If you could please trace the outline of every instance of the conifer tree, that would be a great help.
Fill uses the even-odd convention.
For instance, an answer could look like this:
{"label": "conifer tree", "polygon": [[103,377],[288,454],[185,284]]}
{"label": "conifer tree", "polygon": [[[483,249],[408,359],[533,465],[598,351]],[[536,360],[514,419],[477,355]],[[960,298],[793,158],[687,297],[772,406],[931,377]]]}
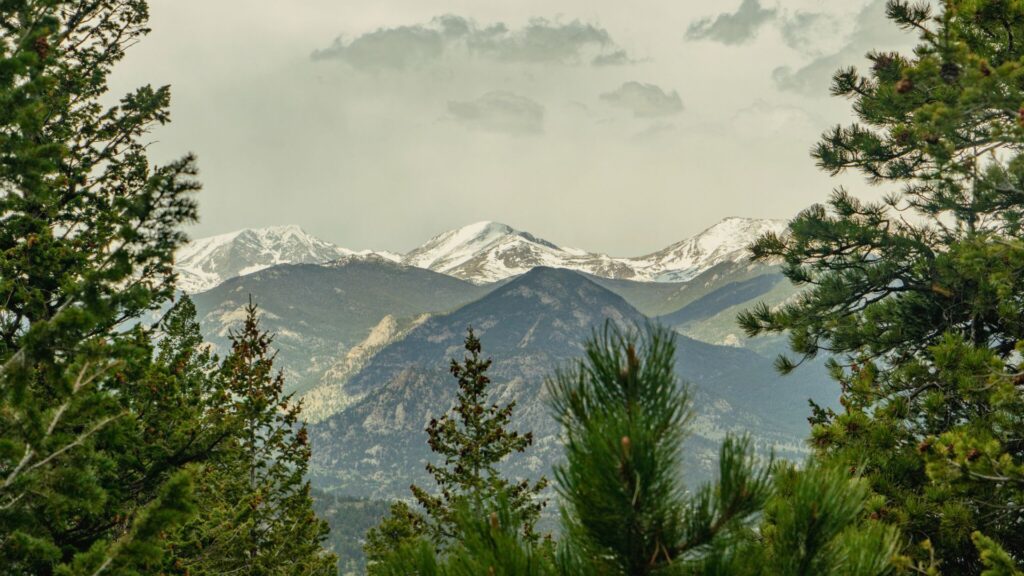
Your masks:
{"label": "conifer tree", "polygon": [[232,349],[222,364],[218,375],[230,400],[225,406],[223,417],[233,434],[222,454],[205,466],[200,476],[203,488],[199,493],[200,516],[178,536],[177,549],[168,570],[191,575],[234,573],[257,575],[324,575],[336,573],[336,558],[323,549],[322,544],[327,534],[327,524],[314,515],[307,474],[310,451],[305,425],[299,421],[301,405],[283,392],[284,378],[281,372],[274,372],[272,337],[260,329],[256,306],[250,302],[242,328],[231,334]]}
{"label": "conifer tree", "polygon": [[481,342],[470,328],[464,342],[466,354],[462,362],[451,359],[450,372],[458,382],[457,404],[439,419],[432,419],[427,426],[428,444],[433,452],[443,457],[442,464],[427,463],[427,468],[440,492],[437,496],[414,484],[411,489],[423,512],[414,511],[402,502],[393,503],[389,516],[376,528],[368,532],[365,549],[369,563],[379,562],[404,541],[427,535],[439,550],[461,534],[457,517],[461,507],[471,504],[477,509],[496,506],[499,498],[504,498],[512,516],[518,519],[523,538],[535,542],[538,537],[534,528],[544,503],[538,496],[548,483],[544,478],[532,483],[528,480],[513,482],[502,476],[496,466],[513,453],[523,453],[532,443],[532,432],[520,433],[510,429],[515,402],[504,405],[488,404],[491,380],[486,374],[493,360],[483,358]]}
{"label": "conifer tree", "polygon": [[[823,353],[833,354],[832,373],[841,386],[841,413],[815,408],[813,442],[822,457],[864,476],[881,498],[872,514],[897,524],[916,545],[918,561],[945,574],[978,574],[991,559],[993,546],[1003,546],[1008,558],[1024,558],[1024,524],[1013,503],[1019,501],[1012,474],[982,472],[986,466],[1010,471],[1024,462],[1019,423],[1019,351],[1024,329],[1024,246],[1020,241],[1024,211],[1024,85],[1019,81],[1024,70],[1024,4],[999,0],[947,0],[938,4],[889,1],[888,17],[921,38],[912,55],[871,53],[871,70],[841,69],[834,77],[833,94],[851,98],[858,122],[828,131],[813,152],[820,166],[831,173],[860,170],[872,184],[889,186],[883,202],[864,202],[840,188],[825,206],[813,206],[793,220],[784,236],[766,235],[752,246],[756,259],[782,259],[786,276],[806,289],[798,299],[773,310],[763,305],[740,316],[747,333],[788,332],[793,352],[802,360]],[[780,357],[779,368],[788,372],[799,362]]]}
{"label": "conifer tree", "polygon": [[665,328],[650,326],[645,333],[624,333],[609,327],[586,344],[586,357],[574,369],[559,374],[549,383],[554,411],[566,434],[566,463],[555,470],[562,502],[564,534],[563,568],[574,574],[698,574],[795,575],[799,574],[882,575],[894,569],[898,541],[893,530],[862,522],[861,517],[867,501],[867,487],[835,471],[813,468],[801,472],[790,466],[759,462],[748,439],[727,437],[720,449],[717,480],[687,494],[681,483],[681,454],[690,413],[689,389],[675,378],[675,338]]}
{"label": "conifer tree", "polygon": [[487,403],[491,381],[487,374],[493,360],[481,357],[481,343],[470,327],[464,343],[466,355],[461,363],[452,358],[450,372],[458,382],[457,403],[450,412],[429,422],[426,430],[431,451],[443,457],[443,464],[428,463],[426,467],[441,493],[437,497],[415,485],[410,488],[431,521],[431,526],[439,539],[455,537],[454,504],[459,498],[468,498],[474,501],[493,502],[499,493],[505,495],[512,510],[520,515],[524,536],[535,539],[534,525],[544,504],[536,497],[548,485],[545,478],[531,484],[527,479],[512,483],[500,474],[496,466],[513,453],[523,453],[533,442],[532,432],[522,434],[510,429],[512,416],[516,405],[514,401],[502,406]]}
{"label": "conifer tree", "polygon": [[622,334],[610,328],[587,344],[585,360],[549,381],[554,413],[562,425],[566,439],[566,463],[555,470],[562,507],[563,529],[556,554],[524,538],[517,527],[521,521],[502,497],[488,503],[458,502],[453,516],[461,537],[439,553],[426,537],[400,542],[374,566],[373,573],[386,576],[500,574],[571,575],[641,575],[648,574],[756,576],[884,576],[907,562],[898,555],[899,541],[894,529],[864,517],[870,498],[867,482],[849,478],[848,471],[811,465],[804,469],[758,461],[746,439],[728,438],[721,447],[718,479],[689,495],[682,489],[680,455],[690,409],[687,389],[674,378],[674,340],[668,331],[654,327],[645,334]]}
{"label": "conifer tree", "polygon": [[460,537],[440,554],[431,541],[422,536],[401,541],[380,557],[372,567],[371,574],[382,576],[417,576],[421,575],[456,576],[543,576],[573,573],[559,570],[547,543],[539,544],[524,537],[522,530],[524,518],[511,509],[507,497],[499,495],[493,502],[479,506],[464,500],[455,503],[452,518]]}
{"label": "conifer tree", "polygon": [[749,443],[730,439],[723,445],[720,464],[723,482],[717,487],[705,486],[694,496],[687,496],[680,481],[682,444],[690,416],[689,390],[678,382],[674,370],[675,343],[667,331],[652,327],[641,349],[637,334],[624,334],[608,326],[598,337],[586,343],[584,360],[548,383],[553,411],[566,436],[566,463],[555,469],[566,537],[581,572],[638,575],[654,573],[681,560],[689,551],[709,546],[715,538],[746,530],[768,495],[768,470],[755,467]]}
{"label": "conifer tree", "polygon": [[120,474],[128,469],[125,455],[147,443],[134,394],[149,376],[152,351],[144,329],[124,330],[122,324],[159,305],[173,293],[172,253],[185,240],[179,226],[195,219],[195,165],[190,156],[160,167],[147,161],[145,134],[151,127],[167,122],[168,88],[143,87],[125,96],[114,106],[104,106],[108,76],[125,51],[146,33],[147,7],[143,0],[78,2],[55,0],[14,0],[0,5],[0,225],[0,563],[6,574],[119,573],[145,569],[160,559],[162,533],[190,514],[191,475],[182,462],[168,460],[160,468],[142,464],[145,473],[127,485]]}

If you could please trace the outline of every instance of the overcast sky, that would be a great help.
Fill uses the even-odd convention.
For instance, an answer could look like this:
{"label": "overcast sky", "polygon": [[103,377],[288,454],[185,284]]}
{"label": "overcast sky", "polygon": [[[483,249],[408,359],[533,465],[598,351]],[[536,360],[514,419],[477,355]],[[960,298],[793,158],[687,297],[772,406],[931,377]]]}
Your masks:
{"label": "overcast sky", "polygon": [[883,19],[884,0],[631,0],[151,0],[153,33],[130,52],[112,83],[117,93],[145,83],[173,85],[172,124],[155,132],[154,157],[160,162],[190,150],[198,154],[202,172],[201,223],[189,231],[196,236],[275,224],[298,224],[317,236],[353,249],[409,250],[440,231],[480,220],[499,220],[560,244],[625,256],[652,252],[730,216],[789,218],[842,182],[861,195],[879,195],[855,175],[838,181],[817,170],[808,152],[823,129],[849,118],[849,102],[828,95],[829,78],[836,67],[862,63],[868,49],[907,49],[915,39]]}

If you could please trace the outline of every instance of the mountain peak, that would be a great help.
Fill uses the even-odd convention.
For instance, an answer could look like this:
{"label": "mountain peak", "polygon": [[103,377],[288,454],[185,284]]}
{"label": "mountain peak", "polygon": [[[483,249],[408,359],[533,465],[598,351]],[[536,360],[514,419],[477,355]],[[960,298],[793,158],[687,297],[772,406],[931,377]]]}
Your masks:
{"label": "mountain peak", "polygon": [[178,275],[178,287],[188,293],[202,292],[218,285],[227,279],[252,273],[278,264],[320,264],[346,257],[377,257],[394,262],[400,258],[390,253],[357,252],[340,247],[315,237],[297,225],[291,224],[256,228],[248,228],[210,237],[195,239],[179,249],[175,256],[175,270]]}
{"label": "mountain peak", "polygon": [[636,258],[614,258],[603,254],[563,247],[501,222],[483,220],[441,233],[404,256],[388,252],[352,251],[321,240],[294,224],[247,229],[193,241],[179,251],[176,258],[180,288],[191,293],[206,290],[229,278],[283,263],[323,263],[343,258],[378,258],[453,276],[478,284],[485,284],[524,274],[538,267],[561,268],[579,271],[605,278],[645,281],[686,281],[725,261],[742,262],[747,260],[747,246],[766,232],[780,232],[785,229],[786,221],[729,216],[694,236],[652,254]]}
{"label": "mountain peak", "polygon": [[[535,264],[528,256],[540,252],[560,252],[561,248],[549,242],[513,228],[507,224],[491,221],[481,221],[439,234],[406,255],[401,261],[406,264],[425,268],[481,283],[503,279],[526,271]],[[524,256],[531,264],[519,266],[518,256]]]}
{"label": "mountain peak", "polygon": [[728,261],[741,262],[749,260],[747,247],[760,236],[769,232],[780,232],[786,229],[787,222],[783,220],[761,219],[737,217],[728,217],[692,237],[637,260],[650,278],[657,281],[686,281],[718,264]]}

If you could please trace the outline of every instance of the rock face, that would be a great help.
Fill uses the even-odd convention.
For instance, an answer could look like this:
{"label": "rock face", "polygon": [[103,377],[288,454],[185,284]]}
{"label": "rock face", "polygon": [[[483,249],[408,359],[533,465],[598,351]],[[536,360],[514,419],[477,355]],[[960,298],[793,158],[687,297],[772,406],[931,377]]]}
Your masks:
{"label": "rock face", "polygon": [[[574,271],[536,268],[452,313],[432,317],[380,351],[345,386],[348,394],[360,398],[344,410],[312,426],[314,482],[351,495],[382,497],[405,496],[409,482],[424,482],[423,464],[430,456],[423,430],[431,418],[441,415],[453,404],[456,386],[447,370],[451,357],[462,358],[462,343],[467,326],[474,327],[487,353],[495,358],[490,373],[494,382],[492,402],[517,401],[516,426],[535,433],[536,442],[525,459],[510,461],[510,471],[519,476],[547,475],[560,454],[559,433],[545,403],[544,379],[556,368],[582,356],[584,339],[607,322],[626,328],[643,326],[647,319],[622,298]],[[706,344],[680,336],[678,371],[680,377],[693,383],[698,416],[686,456],[688,471],[695,479],[709,476],[717,444],[728,429],[753,430],[761,446],[778,445],[783,453],[798,454],[804,425],[794,413],[806,406],[806,398],[821,392],[811,380],[780,383],[771,371],[771,361],[750,351]]]}
{"label": "rock face", "polygon": [[383,348],[401,339],[410,331],[429,319],[430,314],[424,314],[412,319],[397,319],[389,313],[370,332],[366,339],[348,350],[343,357],[330,366],[320,378],[319,385],[303,395],[303,417],[307,422],[316,423],[344,410],[363,396],[350,391],[347,386],[348,381],[355,375]]}

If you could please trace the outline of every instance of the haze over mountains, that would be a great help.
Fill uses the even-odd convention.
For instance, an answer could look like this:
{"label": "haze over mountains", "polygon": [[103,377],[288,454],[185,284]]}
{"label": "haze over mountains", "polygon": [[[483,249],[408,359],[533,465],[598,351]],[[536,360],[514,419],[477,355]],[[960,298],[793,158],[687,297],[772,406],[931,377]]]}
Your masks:
{"label": "haze over mountains", "polygon": [[797,293],[772,264],[751,263],[744,248],[759,235],[785,229],[781,221],[728,218],[695,236],[643,257],[619,258],[560,246],[500,223],[481,222],[439,234],[408,254],[348,250],[314,238],[295,226],[243,231],[195,241],[183,249],[177,265],[187,291],[192,291],[206,339],[220,352],[227,351],[229,331],[240,321],[250,296],[259,304],[264,328],[276,334],[277,364],[285,370],[288,388],[303,398],[313,440],[312,476],[318,488],[349,496],[402,497],[410,481],[423,482],[423,464],[429,455],[423,430],[427,422],[450,408],[455,388],[446,370],[451,357],[460,357],[466,327],[474,327],[488,355],[494,356],[492,401],[517,401],[516,426],[534,432],[538,440],[527,461],[513,464],[515,474],[534,476],[548,472],[560,455],[558,431],[545,406],[544,377],[582,355],[584,341],[607,323],[629,329],[658,321],[679,333],[678,376],[693,385],[696,419],[686,469],[700,479],[710,475],[717,444],[727,431],[750,432],[765,451],[774,445],[783,455],[800,457],[806,430],[807,398],[829,405],[834,395],[819,365],[786,379],[773,373],[771,356],[785,345],[778,338],[748,340],[735,325],[736,312],[761,301],[776,305]]}

